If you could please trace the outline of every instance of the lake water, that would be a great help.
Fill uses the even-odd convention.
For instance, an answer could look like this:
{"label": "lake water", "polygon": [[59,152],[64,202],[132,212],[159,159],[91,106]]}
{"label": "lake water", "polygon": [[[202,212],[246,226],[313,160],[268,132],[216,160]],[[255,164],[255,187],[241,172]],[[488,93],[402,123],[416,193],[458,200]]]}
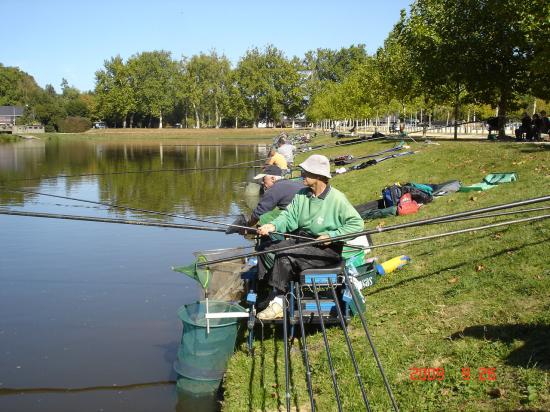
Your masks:
{"label": "lake water", "polygon": [[[239,236],[223,233],[0,215],[0,411],[202,411],[215,410],[215,400],[177,396],[174,382],[177,377],[172,368],[183,327],[175,314],[181,305],[195,301],[200,295],[197,283],[170,268],[192,262],[194,251],[245,245],[246,241]],[[0,186],[171,213],[230,223],[239,212],[248,213],[253,201],[244,197],[244,184],[253,177],[254,168],[210,169],[265,158],[265,146],[183,146],[176,143],[95,143],[91,140],[65,141],[55,139],[0,144]],[[113,218],[144,219],[203,225],[193,221],[107,207],[70,200],[0,190],[0,209]],[[211,168],[203,171],[167,170],[186,168]]]}

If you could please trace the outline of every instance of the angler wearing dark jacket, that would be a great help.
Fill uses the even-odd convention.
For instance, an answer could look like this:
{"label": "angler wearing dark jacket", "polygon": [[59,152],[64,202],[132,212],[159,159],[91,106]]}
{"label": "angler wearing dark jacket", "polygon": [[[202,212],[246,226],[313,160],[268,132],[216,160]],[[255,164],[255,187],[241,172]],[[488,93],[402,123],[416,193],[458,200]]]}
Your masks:
{"label": "angler wearing dark jacket", "polygon": [[276,208],[285,209],[290,204],[296,193],[304,187],[301,181],[282,179],[282,170],[276,166],[268,166],[263,173],[257,175],[254,179],[257,180],[261,179],[264,187],[264,193],[256,207],[253,211],[247,226],[253,226],[259,221],[261,217]]}

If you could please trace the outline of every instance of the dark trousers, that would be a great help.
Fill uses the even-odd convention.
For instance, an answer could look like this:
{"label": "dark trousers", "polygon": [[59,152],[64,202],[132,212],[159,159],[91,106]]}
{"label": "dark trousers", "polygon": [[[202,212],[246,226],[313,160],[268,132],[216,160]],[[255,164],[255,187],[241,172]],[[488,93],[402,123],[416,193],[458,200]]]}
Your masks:
{"label": "dark trousers", "polygon": [[[265,255],[260,256],[258,264],[258,276],[260,280],[267,278],[268,284],[276,288],[281,291],[286,291],[291,280],[295,280],[297,275],[304,270],[314,268],[320,268],[336,264],[341,261],[341,254],[343,245],[340,241],[336,243],[328,245],[300,246],[290,249],[270,254],[271,256],[264,258]],[[300,243],[295,239],[288,239],[276,243],[272,243],[264,247],[260,247],[260,250],[271,250]],[[268,262],[273,261],[272,268]]]}

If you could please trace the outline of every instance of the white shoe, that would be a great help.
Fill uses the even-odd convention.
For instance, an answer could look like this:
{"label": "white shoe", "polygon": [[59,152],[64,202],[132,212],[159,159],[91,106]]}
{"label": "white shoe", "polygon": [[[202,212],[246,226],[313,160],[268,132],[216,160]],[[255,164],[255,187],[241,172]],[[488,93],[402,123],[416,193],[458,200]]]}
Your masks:
{"label": "white shoe", "polygon": [[271,320],[283,318],[283,302],[281,297],[275,297],[262,312],[258,313],[257,318],[261,320]]}

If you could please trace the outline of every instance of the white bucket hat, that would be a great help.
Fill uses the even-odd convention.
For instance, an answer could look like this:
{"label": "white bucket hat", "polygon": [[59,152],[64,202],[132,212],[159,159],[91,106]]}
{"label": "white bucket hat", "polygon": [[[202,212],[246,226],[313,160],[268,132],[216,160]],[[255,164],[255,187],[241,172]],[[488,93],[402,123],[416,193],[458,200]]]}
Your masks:
{"label": "white bucket hat", "polygon": [[330,173],[330,163],[328,158],[322,155],[314,154],[309,157],[303,162],[299,166],[307,172],[317,175],[326,177],[330,179],[332,177]]}

